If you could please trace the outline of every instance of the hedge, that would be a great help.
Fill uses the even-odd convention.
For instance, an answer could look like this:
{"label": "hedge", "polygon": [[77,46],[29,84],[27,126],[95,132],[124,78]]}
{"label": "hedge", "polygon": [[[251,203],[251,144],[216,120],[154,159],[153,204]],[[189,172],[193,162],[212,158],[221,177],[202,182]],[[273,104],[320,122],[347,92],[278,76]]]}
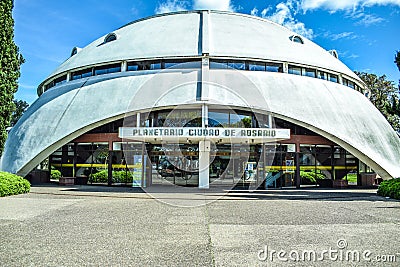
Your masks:
{"label": "hedge", "polygon": [[59,179],[61,176],[61,172],[58,170],[51,170],[51,179],[59,180]]}
{"label": "hedge", "polygon": [[395,179],[387,180],[386,180],[382,182],[381,183],[378,188],[377,194],[381,196],[388,197],[395,199],[399,199],[400,201],[400,178]]}
{"label": "hedge", "polygon": [[30,182],[25,179],[17,175],[5,172],[0,172],[0,197],[1,197],[20,194],[27,193],[30,191]]}
{"label": "hedge", "polygon": [[[129,171],[113,171],[112,174],[112,182],[115,183],[132,183],[132,173]],[[89,175],[89,182],[94,183],[107,183],[108,181],[108,172],[107,170],[103,170],[94,174]]]}
{"label": "hedge", "polygon": [[315,184],[317,179],[326,179],[326,176],[322,173],[318,173],[314,171],[300,171],[300,176],[302,180],[302,184]]}

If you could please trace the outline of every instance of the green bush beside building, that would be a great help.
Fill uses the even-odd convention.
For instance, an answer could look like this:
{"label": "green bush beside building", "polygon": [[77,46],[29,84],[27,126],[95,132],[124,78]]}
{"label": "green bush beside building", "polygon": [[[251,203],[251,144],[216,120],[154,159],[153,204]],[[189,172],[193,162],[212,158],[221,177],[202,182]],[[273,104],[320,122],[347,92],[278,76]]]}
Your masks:
{"label": "green bush beside building", "polygon": [[5,172],[0,172],[0,197],[14,195],[20,194],[27,193],[30,191],[30,182],[25,179],[17,175]]}

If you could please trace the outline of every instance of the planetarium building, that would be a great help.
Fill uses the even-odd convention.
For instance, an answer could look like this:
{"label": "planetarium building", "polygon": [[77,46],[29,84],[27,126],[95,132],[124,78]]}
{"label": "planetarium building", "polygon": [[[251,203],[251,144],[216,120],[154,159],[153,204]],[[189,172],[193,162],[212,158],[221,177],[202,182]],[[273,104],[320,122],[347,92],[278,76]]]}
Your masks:
{"label": "planetarium building", "polygon": [[144,187],[170,184],[206,188],[223,185],[231,186],[239,183],[265,187],[300,186],[311,181],[306,179],[307,175],[317,177],[320,184],[345,185],[349,177],[357,177],[357,185],[363,185],[362,174],[374,172],[384,179],[400,176],[400,139],[378,110],[369,101],[365,85],[354,73],[339,60],[336,51],[327,51],[309,40],[271,21],[243,14],[214,11],[190,11],[159,15],[132,22],[96,40],[84,48],[73,47],[69,58],[44,80],[38,87],[38,98],[10,132],[1,161],[3,170],[26,176],[31,175],[37,168],[59,170],[63,177],[81,178],[86,183],[123,184]]}

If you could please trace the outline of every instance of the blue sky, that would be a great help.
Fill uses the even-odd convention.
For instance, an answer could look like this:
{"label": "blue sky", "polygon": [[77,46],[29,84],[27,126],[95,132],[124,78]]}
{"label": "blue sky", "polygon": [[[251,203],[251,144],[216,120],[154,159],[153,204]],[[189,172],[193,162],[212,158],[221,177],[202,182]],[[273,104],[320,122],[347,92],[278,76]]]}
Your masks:
{"label": "blue sky", "polygon": [[36,88],[51,72],[69,56],[73,46],[84,47],[96,39],[134,20],[154,14],[180,10],[205,9],[225,10],[254,15],[273,20],[309,38],[327,50],[336,49],[340,58],[350,69],[378,74],[385,74],[397,84],[400,77],[400,73],[393,62],[396,50],[400,50],[400,0],[285,0],[281,1],[267,0],[117,0],[71,0],[65,1],[43,0],[15,0],[13,14],[15,22],[15,40],[27,62],[21,67],[20,87],[15,97],[31,103],[37,98]]}

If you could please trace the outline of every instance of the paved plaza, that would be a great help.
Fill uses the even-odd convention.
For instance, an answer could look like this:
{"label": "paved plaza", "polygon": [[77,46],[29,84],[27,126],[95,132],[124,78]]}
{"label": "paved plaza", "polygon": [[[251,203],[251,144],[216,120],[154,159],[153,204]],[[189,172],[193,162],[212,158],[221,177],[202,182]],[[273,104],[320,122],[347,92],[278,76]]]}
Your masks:
{"label": "paved plaza", "polygon": [[225,192],[219,189],[204,191],[194,188],[174,194],[164,187],[154,189],[150,194],[134,188],[86,186],[60,187],[56,185],[33,186],[30,194],[0,198],[0,266],[356,266],[400,266],[400,202],[376,196],[376,189],[319,190],[315,189],[252,191],[237,191]]}

